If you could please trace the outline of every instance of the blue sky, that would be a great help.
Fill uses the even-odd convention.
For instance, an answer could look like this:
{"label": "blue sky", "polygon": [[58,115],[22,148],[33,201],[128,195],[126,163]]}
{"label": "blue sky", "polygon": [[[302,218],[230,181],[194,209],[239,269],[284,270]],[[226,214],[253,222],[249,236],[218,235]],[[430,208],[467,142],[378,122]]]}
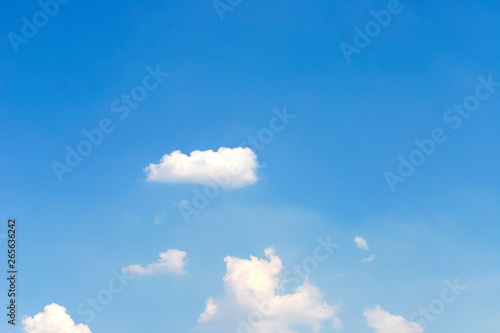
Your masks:
{"label": "blue sky", "polygon": [[[25,43],[13,47],[9,32],[22,36],[23,16],[31,20],[42,9],[36,0],[5,4],[0,25],[3,34],[0,57],[1,153],[3,157],[0,200],[5,222],[10,216],[18,218],[19,289],[17,326],[11,327],[1,320],[2,332],[27,332],[21,322],[23,316],[33,317],[53,302],[65,308],[76,324],[86,324],[91,332],[217,332],[197,323],[209,297],[222,300],[228,288],[224,283],[227,256],[249,260],[250,255],[266,260],[264,251],[272,245],[286,270],[312,256],[320,238],[330,237],[340,247],[307,276],[309,283],[322,292],[324,301],[336,311],[342,327],[333,328],[331,316],[322,322],[320,332],[390,332],[370,324],[366,313],[379,306],[387,313],[423,325],[412,314],[439,299],[446,282],[457,280],[468,288],[426,325],[424,332],[488,332],[500,329],[498,298],[500,294],[499,239],[500,198],[499,155],[500,86],[484,86],[484,80],[500,81],[499,2],[445,1],[437,3],[400,0],[398,13],[348,63],[340,43],[355,45],[356,27],[363,29],[374,20],[371,11],[387,10],[390,1],[243,1],[219,16],[211,1],[160,1],[107,3],[75,0],[59,5],[59,11]],[[180,211],[192,205],[196,189],[203,191],[207,182],[149,180],[144,168],[177,150],[183,153],[241,147],[251,147],[260,167],[248,169],[256,179],[236,188],[218,188],[219,194],[187,222]],[[91,320],[78,313],[78,306],[107,286],[114,273],[134,263],[145,267],[171,248],[187,253],[184,273],[139,274]],[[414,140],[428,140],[437,127],[448,137],[402,182],[395,183],[393,192],[386,179],[386,171],[398,175],[399,155],[406,159],[418,148]],[[113,128],[81,163],[59,179],[53,169],[54,162],[65,164],[67,145],[74,150],[85,137],[81,131],[97,129],[105,118]],[[147,83],[158,83],[122,120],[110,105],[143,84],[146,76],[158,69],[169,75]],[[272,119],[285,110],[294,117],[261,148],[241,143],[269,128]],[[443,116],[456,104],[477,100],[477,86],[485,97],[456,130]],[[370,250],[359,249],[353,240],[357,235],[367,241]],[[312,326],[295,327],[296,332],[314,332]],[[375,260],[360,262],[374,254]],[[64,331],[32,330],[49,333]]]}

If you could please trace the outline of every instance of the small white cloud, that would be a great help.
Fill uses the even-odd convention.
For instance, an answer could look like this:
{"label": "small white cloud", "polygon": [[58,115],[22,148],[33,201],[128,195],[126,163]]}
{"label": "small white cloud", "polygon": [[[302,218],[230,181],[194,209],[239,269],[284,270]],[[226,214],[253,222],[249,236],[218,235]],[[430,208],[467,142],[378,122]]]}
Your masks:
{"label": "small white cloud", "polygon": [[189,201],[184,199],[185,200],[177,201],[173,201],[172,203],[172,207],[183,208],[190,205]]}
{"label": "small white cloud", "polygon": [[376,333],[419,333],[423,332],[424,328],[418,324],[410,322],[405,319],[401,316],[393,315],[383,310],[380,305],[376,305],[375,308],[367,310],[363,314],[366,318],[368,326],[374,329]]}
{"label": "small white cloud", "polygon": [[185,257],[186,259],[187,253],[176,249],[170,249],[165,252],[159,254],[160,259],[156,262],[150,264],[145,268],[139,265],[131,265],[122,269],[122,272],[129,274],[146,275],[150,275],[155,273],[166,274],[173,274],[177,275],[185,273],[184,268],[186,264]]}
{"label": "small white cloud", "polygon": [[249,148],[229,148],[221,147],[215,152],[212,150],[200,151],[198,150],[191,152],[189,156],[178,150],[163,156],[159,164],[151,164],[143,169],[147,175],[146,181],[157,182],[180,183],[211,184],[216,184],[225,189],[232,189],[254,184],[257,180],[256,172],[259,166],[257,159],[257,155]]}
{"label": "small white cloud", "polygon": [[366,250],[369,250],[368,244],[367,244],[366,240],[360,237],[356,236],[354,239],[354,241],[358,247],[358,248]]}
{"label": "small white cloud", "polygon": [[367,258],[364,258],[360,261],[363,262],[370,262],[374,260],[376,256],[373,254],[371,256]]}
{"label": "small white cloud", "polygon": [[313,332],[318,332],[325,320],[331,320],[332,327],[339,328],[343,325],[337,316],[339,307],[328,305],[323,298],[323,294],[306,280],[292,293],[285,293],[283,289],[283,282],[279,275],[283,268],[281,260],[274,252],[273,247],[265,250],[267,260],[251,256],[249,260],[228,256],[224,260],[227,264],[227,272],[223,279],[226,293],[222,299],[207,298],[206,309],[199,317],[198,321],[203,327],[212,328],[229,332],[244,332],[263,333],[276,332],[291,333],[296,332],[293,328],[298,325],[310,326]]}
{"label": "small white cloud", "polygon": [[339,274],[335,274],[334,277],[334,278],[338,278],[346,276],[343,274],[345,273],[337,273]]}
{"label": "small white cloud", "polygon": [[81,324],[76,325],[71,317],[67,313],[65,308],[57,304],[53,303],[45,307],[44,311],[32,317],[25,316],[22,321],[24,332],[29,333],[92,333],[87,325]]}

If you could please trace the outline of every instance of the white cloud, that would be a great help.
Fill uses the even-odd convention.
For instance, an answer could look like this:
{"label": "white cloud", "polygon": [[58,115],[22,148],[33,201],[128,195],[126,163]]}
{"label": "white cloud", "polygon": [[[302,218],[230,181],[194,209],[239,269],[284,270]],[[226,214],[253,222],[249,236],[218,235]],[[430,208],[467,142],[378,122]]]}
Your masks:
{"label": "white cloud", "polygon": [[376,305],[375,308],[365,311],[364,314],[367,320],[367,325],[375,330],[376,333],[420,333],[424,331],[423,327],[415,323],[409,322],[407,320],[400,316],[393,315],[383,310],[380,305]]}
{"label": "white cloud", "polygon": [[331,320],[331,325],[337,328],[341,327],[341,323],[337,316],[339,306],[331,306],[327,304],[318,288],[312,285],[306,280],[292,293],[284,294],[283,285],[279,275],[283,268],[281,260],[274,252],[274,248],[269,248],[264,251],[268,260],[250,256],[250,260],[228,256],[224,260],[227,264],[227,272],[224,278],[225,294],[222,299],[207,298],[205,311],[200,315],[198,320],[199,324],[205,327],[234,332],[270,333],[268,332],[291,333],[296,332],[291,328],[297,325],[309,325],[314,332],[320,331],[322,321]]}
{"label": "white cloud", "polygon": [[257,159],[257,155],[249,148],[226,148],[222,147],[216,152],[211,150],[201,151],[198,150],[191,152],[189,156],[178,150],[163,156],[159,164],[151,164],[143,169],[147,175],[146,181],[176,183],[186,183],[207,184],[214,183],[225,189],[241,188],[245,186],[254,184],[257,180],[256,172],[259,166]]}
{"label": "white cloud", "polygon": [[24,317],[22,321],[24,332],[29,333],[92,333],[88,326],[83,324],[75,325],[74,321],[66,312],[66,308],[54,303],[45,307],[43,312],[39,313],[33,317]]}
{"label": "white cloud", "polygon": [[156,273],[160,273],[164,274],[169,273],[178,275],[185,273],[184,268],[186,264],[184,260],[188,254],[186,252],[175,249],[170,249],[165,252],[159,254],[160,259],[156,262],[150,264],[145,268],[139,265],[131,265],[122,269],[122,272],[129,274],[150,275]]}
{"label": "white cloud", "polygon": [[354,239],[354,241],[358,247],[358,248],[366,250],[369,250],[368,244],[367,244],[366,240],[361,237],[356,236]]}
{"label": "white cloud", "polygon": [[374,260],[376,256],[373,254],[371,256],[367,258],[364,258],[360,261],[363,262],[370,262]]}

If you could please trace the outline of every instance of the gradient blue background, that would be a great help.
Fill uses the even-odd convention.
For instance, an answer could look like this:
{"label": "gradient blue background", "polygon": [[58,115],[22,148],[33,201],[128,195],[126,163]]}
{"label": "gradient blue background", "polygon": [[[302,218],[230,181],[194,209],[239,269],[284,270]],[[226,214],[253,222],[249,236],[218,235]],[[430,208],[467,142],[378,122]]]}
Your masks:
{"label": "gradient blue background", "polygon": [[[362,315],[364,308],[379,303],[386,311],[406,317],[440,295],[444,280],[457,278],[469,287],[425,332],[491,332],[499,330],[500,263],[499,235],[500,202],[499,153],[500,89],[454,132],[441,120],[445,110],[474,92],[479,74],[500,80],[499,1],[400,1],[405,9],[348,65],[338,44],[354,40],[354,28],[371,21],[370,11],[386,8],[387,1],[245,1],[220,21],[210,1],[128,1],[112,2],[72,0],[16,54],[6,37],[9,32],[20,33],[22,16],[30,17],[41,8],[35,1],[5,3],[1,15],[0,91],[1,219],[19,218],[19,315],[33,316],[53,301],[65,307],[77,323],[83,322],[75,307],[106,286],[112,271],[134,263],[146,265],[170,247],[188,251],[189,265],[185,278],[163,275],[136,279],[88,325],[93,332],[191,332],[208,296],[222,296],[225,255],[247,258],[250,254],[262,257],[264,248],[273,245],[286,266],[299,264],[314,251],[317,236],[331,235],[342,247],[310,277],[331,304],[342,304],[343,332],[371,332]],[[234,147],[269,124],[273,109],[285,107],[298,117],[262,151],[256,151],[262,165],[256,185],[220,194],[189,226],[184,223],[174,203],[192,198],[194,185],[144,183],[143,168],[174,150],[189,151]],[[450,138],[393,193],[389,190],[382,173],[397,169],[399,155],[407,156],[415,147],[413,140],[427,138],[435,127],[446,128]],[[51,167],[53,161],[64,162],[66,145],[74,147],[83,138],[81,130],[96,128],[103,117],[112,119],[117,128],[60,184]],[[123,122],[110,110],[110,103],[142,82],[146,67],[159,65],[171,75]],[[354,246],[353,236],[364,236],[377,259],[368,264],[359,261],[368,255]],[[166,218],[157,226],[152,215],[165,213]],[[321,332],[334,332],[329,324]]]}

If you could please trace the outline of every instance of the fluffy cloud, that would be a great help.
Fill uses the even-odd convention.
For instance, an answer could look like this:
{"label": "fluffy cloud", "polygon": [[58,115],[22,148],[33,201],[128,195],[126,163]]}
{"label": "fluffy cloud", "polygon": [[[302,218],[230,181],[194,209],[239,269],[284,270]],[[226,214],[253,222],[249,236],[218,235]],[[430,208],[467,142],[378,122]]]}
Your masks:
{"label": "fluffy cloud", "polygon": [[185,273],[184,268],[186,264],[184,260],[188,254],[186,252],[175,249],[170,249],[165,252],[159,254],[160,259],[156,262],[150,264],[145,268],[139,265],[131,265],[122,269],[122,272],[129,274],[150,275],[156,273],[169,273],[178,275]]}
{"label": "fluffy cloud", "polygon": [[368,244],[367,244],[366,240],[360,237],[356,236],[354,239],[354,241],[358,247],[358,248],[366,250],[369,250]]}
{"label": "fluffy cloud", "polygon": [[227,272],[224,278],[225,294],[222,299],[209,298],[206,302],[206,309],[199,317],[198,321],[200,325],[209,328],[215,328],[229,332],[239,332],[267,333],[271,332],[288,333],[296,332],[291,328],[297,325],[308,325],[315,333],[319,330],[323,321],[330,319],[333,326],[337,328],[341,327],[341,322],[337,319],[338,306],[330,306],[323,300],[323,296],[317,287],[313,286],[306,280],[292,293],[285,294],[279,275],[283,268],[281,260],[274,252],[273,248],[269,248],[264,251],[268,260],[250,256],[249,260],[229,256],[224,259],[227,266]]}
{"label": "fluffy cloud", "polygon": [[376,305],[375,308],[368,310],[364,312],[364,316],[366,317],[368,326],[374,329],[376,333],[420,333],[424,331],[423,327],[415,323],[408,322],[407,320],[400,316],[396,316],[389,313],[383,310],[380,305]]}
{"label": "fluffy cloud", "polygon": [[92,333],[88,326],[83,324],[75,325],[74,321],[66,312],[66,308],[54,303],[45,307],[43,312],[39,313],[33,317],[25,317],[22,321],[25,333]]}
{"label": "fluffy cloud", "polygon": [[257,155],[249,148],[226,148],[222,147],[216,152],[211,150],[203,151],[192,151],[189,156],[178,150],[163,156],[159,164],[149,164],[144,170],[147,175],[146,181],[177,183],[189,183],[204,184],[217,183],[220,187],[228,189],[239,188],[253,184],[257,181],[257,177],[256,172],[259,166],[257,159]]}

